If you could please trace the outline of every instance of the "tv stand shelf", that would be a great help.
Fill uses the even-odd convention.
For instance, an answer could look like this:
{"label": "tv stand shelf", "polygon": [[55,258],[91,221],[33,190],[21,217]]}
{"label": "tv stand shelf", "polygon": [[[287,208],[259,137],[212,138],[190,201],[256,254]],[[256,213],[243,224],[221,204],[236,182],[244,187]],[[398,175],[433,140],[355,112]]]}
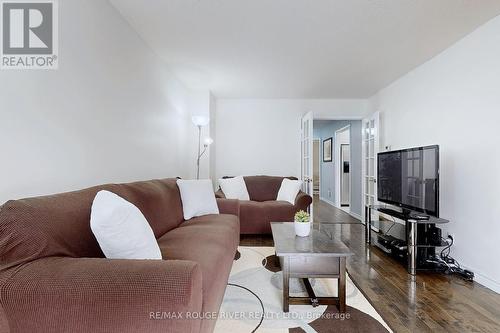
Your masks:
{"label": "tv stand shelf", "polygon": [[[408,273],[415,275],[418,269],[426,269],[419,264],[419,256],[430,253],[435,253],[435,248],[449,245],[443,240],[438,244],[432,244],[424,239],[419,239],[419,230],[425,230],[438,224],[444,224],[450,222],[447,220],[430,216],[426,219],[422,220],[422,214],[412,211],[404,211],[393,208],[389,208],[384,205],[371,205],[365,207],[365,237],[367,244],[372,244],[372,227],[374,222],[383,223],[395,223],[392,221],[386,220],[372,221],[372,212],[375,211],[397,218],[403,221],[405,226],[406,244],[400,247],[401,253],[405,253],[407,261],[407,267]],[[386,253],[391,253],[391,250],[377,242],[373,242]],[[387,239],[391,237],[384,234],[378,234],[378,238]]]}

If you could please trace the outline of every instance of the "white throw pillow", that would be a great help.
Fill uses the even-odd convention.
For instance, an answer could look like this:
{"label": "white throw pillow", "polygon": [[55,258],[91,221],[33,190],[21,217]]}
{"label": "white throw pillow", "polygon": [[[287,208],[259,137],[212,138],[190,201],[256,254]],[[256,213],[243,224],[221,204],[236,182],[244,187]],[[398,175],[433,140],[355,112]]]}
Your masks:
{"label": "white throw pillow", "polygon": [[226,198],[229,199],[250,200],[247,188],[244,180],[242,176],[236,177],[223,179],[219,179],[219,184]]}
{"label": "white throw pillow", "polygon": [[213,189],[212,181],[208,179],[204,180],[185,180],[179,179],[177,182],[180,192],[182,202],[184,219],[188,220],[194,217],[212,214],[219,214],[219,211]]}
{"label": "white throw pillow", "polygon": [[136,206],[117,195],[108,191],[102,190],[97,193],[92,204],[90,226],[106,258],[117,259],[162,259],[161,252],[152,230],[148,222],[142,213]]}
{"label": "white throw pillow", "polygon": [[277,201],[286,201],[292,204],[292,205],[296,203],[295,202],[296,197],[300,190],[302,183],[302,181],[296,180],[291,180],[287,178],[284,178],[283,180],[277,196]]}

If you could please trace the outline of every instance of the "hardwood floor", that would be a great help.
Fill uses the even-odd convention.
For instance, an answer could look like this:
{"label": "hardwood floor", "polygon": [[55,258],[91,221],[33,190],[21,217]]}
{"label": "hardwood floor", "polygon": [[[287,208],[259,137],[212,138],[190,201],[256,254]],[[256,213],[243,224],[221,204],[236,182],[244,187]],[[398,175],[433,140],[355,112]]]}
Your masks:
{"label": "hardwood floor", "polygon": [[[405,267],[373,246],[367,247],[364,238],[364,225],[348,214],[326,203],[314,199],[315,222],[339,222],[327,227],[333,232],[333,237],[342,240],[356,254],[346,262],[349,275],[358,287],[395,332],[500,332],[500,295],[474,282],[468,283],[457,277],[430,273],[420,273],[414,278],[406,272]],[[241,246],[273,246],[272,236],[241,236]]]}
{"label": "hardwood floor", "polygon": [[361,224],[360,221],[349,214],[340,209],[338,209],[323,201],[319,200],[319,198],[316,194],[313,199],[313,208],[314,219],[315,223],[333,223],[350,224],[354,223],[357,224]]}

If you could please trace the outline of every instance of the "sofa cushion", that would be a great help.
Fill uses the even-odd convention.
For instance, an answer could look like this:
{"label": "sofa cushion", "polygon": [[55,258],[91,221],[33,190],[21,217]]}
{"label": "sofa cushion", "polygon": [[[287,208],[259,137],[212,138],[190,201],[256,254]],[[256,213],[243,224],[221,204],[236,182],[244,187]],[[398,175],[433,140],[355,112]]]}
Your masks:
{"label": "sofa cushion", "polygon": [[276,200],[282,182],[284,178],[295,180],[298,178],[292,177],[266,176],[245,176],[244,178],[247,188],[249,194],[250,200],[262,202],[267,201]]}
{"label": "sofa cushion", "polygon": [[225,198],[229,199],[250,200],[247,188],[244,180],[242,176],[230,178],[225,178],[219,179],[219,185],[223,193]]}
{"label": "sofa cushion", "polygon": [[277,196],[277,201],[286,201],[293,205],[295,202],[298,193],[299,193],[302,183],[302,181],[296,180],[292,180],[285,178],[283,180]]}
{"label": "sofa cushion", "polygon": [[[150,224],[157,239],[159,237],[168,231],[176,227],[184,220],[183,216],[182,205],[180,194],[175,178],[136,182],[132,183],[113,185],[116,187],[111,190],[139,208]],[[107,189],[105,184],[102,189]]]}
{"label": "sofa cushion", "polygon": [[162,259],[161,253],[151,228],[144,216],[138,208],[129,202],[117,195],[108,191],[103,190],[98,192],[92,204],[90,225],[91,229],[97,240],[101,249],[107,258],[116,259]]}
{"label": "sofa cushion", "polygon": [[[236,250],[239,243],[239,220],[237,216],[233,215],[219,214],[221,215],[207,215],[189,220],[183,223],[177,228],[170,231],[160,238],[158,242],[165,260],[190,260],[198,263],[202,270],[203,284],[203,299],[202,312],[218,311],[222,300]],[[214,325],[215,322],[208,321],[207,323],[203,322],[202,325]]]}
{"label": "sofa cushion", "polygon": [[90,221],[91,205],[96,194],[100,190],[108,190],[120,196],[140,209],[150,224],[156,238],[179,225],[183,220],[182,208],[179,191],[175,179],[164,179],[123,184],[108,184],[77,191],[33,198],[9,201],[0,207],[0,256],[2,260],[0,264],[0,271],[40,258],[50,256],[91,257],[104,257],[102,252],[90,228]]}
{"label": "sofa cushion", "polygon": [[294,220],[289,217],[294,215],[295,209],[294,205],[290,204],[289,202],[283,201],[277,201],[273,200],[271,201],[267,201],[260,203],[266,215],[270,221],[275,222],[273,221],[284,222],[290,222]]}
{"label": "sofa cushion", "polygon": [[285,201],[278,201],[273,200],[264,202],[250,201],[244,201],[240,202],[240,212],[241,234],[267,234],[271,233],[270,222],[289,222],[293,221],[293,217],[296,212],[297,207]]}
{"label": "sofa cushion", "polygon": [[213,192],[213,186],[212,181],[208,179],[198,180],[188,180],[178,179],[177,184],[179,188],[182,202],[183,212],[184,219],[188,220],[194,217],[212,214],[218,214],[219,212],[215,196]]}

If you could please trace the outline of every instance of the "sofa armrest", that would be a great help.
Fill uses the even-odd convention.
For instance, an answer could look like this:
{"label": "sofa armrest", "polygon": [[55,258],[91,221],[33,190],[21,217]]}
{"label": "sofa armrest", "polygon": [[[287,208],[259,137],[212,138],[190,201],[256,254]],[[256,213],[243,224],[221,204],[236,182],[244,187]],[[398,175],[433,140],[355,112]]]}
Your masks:
{"label": "sofa armrest", "polygon": [[221,214],[228,214],[235,215],[239,217],[240,213],[240,204],[239,200],[235,199],[230,199],[218,198],[216,199],[219,210]]}
{"label": "sofa armrest", "polygon": [[312,197],[304,192],[300,190],[296,197],[295,202],[295,206],[296,206],[298,210],[302,210],[307,211],[307,209],[312,202]]}
{"label": "sofa armrest", "polygon": [[215,192],[216,199],[217,198],[226,198],[224,193],[220,188],[219,190]]}
{"label": "sofa armrest", "polygon": [[201,270],[196,262],[188,261],[166,260],[119,260],[115,259],[51,257],[34,261],[21,267],[2,287],[0,297],[12,332],[182,332],[197,332],[200,328],[200,320],[189,317],[190,312],[200,314],[202,307],[202,281]]}

